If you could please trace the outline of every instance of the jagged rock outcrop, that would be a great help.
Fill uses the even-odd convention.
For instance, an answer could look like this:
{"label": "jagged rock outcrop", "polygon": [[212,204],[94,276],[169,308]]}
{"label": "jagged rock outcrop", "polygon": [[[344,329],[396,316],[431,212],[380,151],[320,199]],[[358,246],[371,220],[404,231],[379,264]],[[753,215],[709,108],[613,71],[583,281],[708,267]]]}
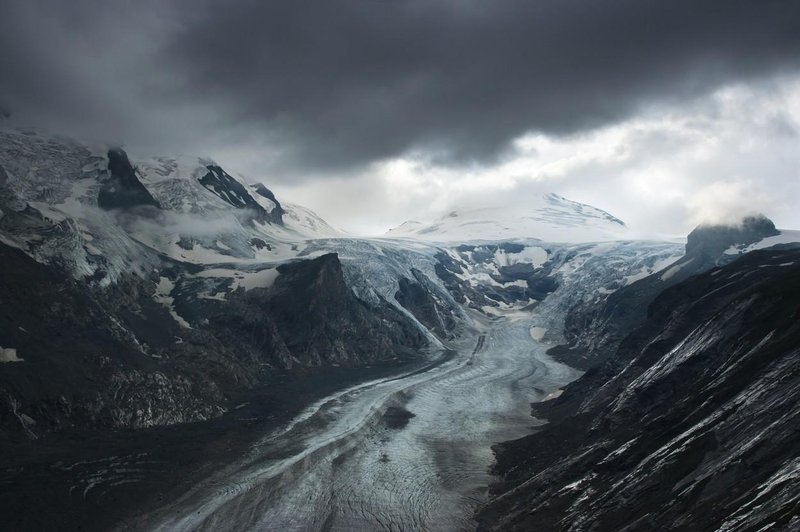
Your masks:
{"label": "jagged rock outcrop", "polygon": [[250,211],[255,220],[282,225],[283,210],[273,194],[262,185],[254,190],[259,194],[275,205],[269,211],[252,197],[243,184],[231,176],[218,165],[211,164],[206,166],[208,172],[198,180],[206,188],[214,193],[224,201],[235,208]]}
{"label": "jagged rock outcrop", "polygon": [[274,205],[269,213],[268,221],[281,225],[283,225],[283,217],[285,211],[273,192],[266,187],[263,183],[258,183],[252,186],[255,193],[268,200]]}
{"label": "jagged rock outcrop", "polygon": [[134,169],[130,162],[126,153],[120,148],[113,148],[108,151],[108,173],[101,186],[97,200],[99,206],[104,209],[113,209],[118,208],[122,209],[140,206],[150,206],[158,208],[159,204],[137,177]]}
{"label": "jagged rock outcrop", "polygon": [[552,421],[541,433],[497,446],[497,471],[504,480],[494,487],[494,499],[478,514],[484,530],[728,530],[795,529],[800,523],[800,463],[797,456],[797,427],[800,422],[800,250],[752,252],[733,263],[693,277],[662,292],[650,306],[643,324],[626,338],[611,358],[568,386],[559,398],[535,406],[534,414]]}
{"label": "jagged rock outcrop", "polygon": [[371,306],[356,297],[345,282],[340,261],[334,252],[312,259],[278,266],[279,275],[271,288],[236,292],[231,296],[231,305],[219,306],[219,313],[212,313],[209,319],[212,326],[232,345],[247,344],[247,348],[267,346],[268,362],[280,367],[304,366],[308,367],[332,365],[341,366],[354,366],[372,364],[400,357],[413,356],[414,350],[427,344],[424,336],[396,309],[384,301],[376,306]]}

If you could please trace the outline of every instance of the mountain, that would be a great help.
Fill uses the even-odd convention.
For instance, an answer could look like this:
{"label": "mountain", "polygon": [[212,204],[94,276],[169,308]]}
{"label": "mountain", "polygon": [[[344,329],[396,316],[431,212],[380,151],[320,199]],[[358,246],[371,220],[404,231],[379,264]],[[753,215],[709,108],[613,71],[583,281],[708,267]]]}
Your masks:
{"label": "mountain", "polygon": [[519,204],[487,208],[454,210],[431,223],[408,221],[388,231],[385,236],[396,238],[411,238],[434,242],[450,242],[491,241],[534,238],[549,242],[567,242],[571,243],[616,240],[628,238],[626,225],[621,220],[598,208],[575,202],[551,193],[528,198]]}
{"label": "mountain", "polygon": [[571,310],[565,325],[566,344],[553,350],[553,354],[571,365],[585,369],[601,362],[613,352],[624,337],[643,322],[645,315],[642,311],[663,291],[693,276],[730,263],[744,254],[757,249],[800,248],[800,231],[778,230],[768,218],[760,215],[744,217],[737,225],[700,225],[688,235],[683,256],[675,260],[662,263],[647,274],[631,277],[626,285],[609,296],[606,304],[601,306],[591,303],[578,305]]}
{"label": "mountain", "polygon": [[[246,185],[210,159],[183,157],[132,157],[119,147],[92,147],[73,140],[5,129],[0,132],[0,247],[4,314],[0,318],[0,345],[4,362],[0,368],[0,423],[7,438],[37,439],[70,428],[140,428],[207,419],[230,409],[232,398],[279,371],[321,371],[325,368],[399,364],[422,357],[420,349],[440,340],[394,298],[398,281],[392,273],[393,286],[379,286],[362,274],[365,250],[345,243],[324,244],[325,240],[343,236],[307,208],[281,202],[264,184]],[[445,316],[460,312],[446,291],[434,282],[427,282],[427,297],[435,293],[435,310]],[[378,267],[410,272],[413,260],[422,268],[414,253],[403,253]],[[419,281],[427,275],[417,269]]]}
{"label": "mountain", "polygon": [[[514,308],[529,308],[547,298],[566,277],[587,271],[581,265],[598,263],[605,273],[585,286],[604,286],[590,297],[605,297],[629,277],[676,254],[672,244],[599,246],[503,242],[504,232],[491,237],[499,243],[445,247],[404,239],[348,239],[308,209],[280,200],[263,184],[248,185],[209,158],[132,156],[119,147],[91,146],[69,139],[9,129],[0,131],[0,243],[3,276],[2,295],[5,313],[0,319],[3,359],[0,374],[1,427],[13,442],[49,437],[66,429],[99,430],[161,426],[212,418],[232,408],[235,396],[279,372],[323,371],[330,368],[401,364],[427,357],[425,349],[439,350],[472,324],[465,307],[488,316]],[[595,221],[621,227],[622,223],[598,210],[548,195],[539,220],[572,220],[573,226]],[[602,266],[601,256],[617,257],[617,270]]]}
{"label": "mountain", "polygon": [[504,480],[494,487],[495,497],[480,512],[481,529],[492,530],[795,530],[799,524],[800,478],[798,474],[797,429],[800,418],[800,250],[756,250],[727,265],[692,277],[665,290],[649,305],[644,322],[624,340],[612,356],[566,388],[558,398],[534,406],[534,414],[551,422],[537,434],[497,446],[497,471]]}
{"label": "mountain", "polygon": [[[264,182],[249,183],[207,157],[139,156],[116,146],[92,146],[68,139],[3,128],[0,137],[0,482],[7,487],[0,508],[13,529],[45,528],[56,521],[70,528],[106,529],[115,526],[167,492],[191,493],[196,480],[214,470],[231,471],[231,456],[249,455],[255,467],[233,484],[208,483],[215,501],[223,490],[240,514],[238,494],[248,492],[261,504],[262,473],[280,462],[294,464],[281,475],[292,490],[295,472],[323,495],[332,487],[316,481],[319,469],[344,471],[363,459],[371,472],[416,455],[358,454],[357,449],[395,439],[405,453],[408,434],[441,456],[416,423],[441,419],[444,411],[476,436],[498,420],[462,411],[447,386],[492,382],[499,395],[486,400],[504,417],[486,440],[470,439],[472,448],[446,450],[458,479],[482,479],[490,442],[516,437],[549,420],[537,434],[496,446],[498,485],[478,518],[489,529],[650,529],[671,522],[677,528],[758,528],[796,525],[796,448],[800,233],[779,230],[765,217],[751,217],[734,226],[702,226],[685,243],[632,241],[623,222],[603,211],[549,194],[517,207],[456,211],[434,223],[407,222],[383,238],[354,238],[333,228],[312,211],[277,197]],[[421,468],[425,479],[453,494],[432,465]],[[525,420],[529,400],[557,397],[534,407],[538,420]],[[506,387],[516,396],[515,412],[502,411]],[[423,412],[433,390],[443,409]],[[463,506],[471,512],[483,493],[476,489]],[[515,377],[504,382],[492,367]],[[330,514],[312,517],[331,526]]]}

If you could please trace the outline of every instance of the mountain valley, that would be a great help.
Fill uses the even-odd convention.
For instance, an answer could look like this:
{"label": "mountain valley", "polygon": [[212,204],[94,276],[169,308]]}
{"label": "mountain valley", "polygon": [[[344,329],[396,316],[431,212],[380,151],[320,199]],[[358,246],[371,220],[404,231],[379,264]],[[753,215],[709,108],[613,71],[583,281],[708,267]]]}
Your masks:
{"label": "mountain valley", "polygon": [[684,242],[632,240],[627,224],[603,210],[547,193],[506,208],[458,209],[431,223],[408,222],[380,237],[350,237],[310,211],[275,196],[266,185],[233,176],[210,158],[133,156],[117,146],[96,146],[28,131],[3,128],[0,132],[0,450],[0,509],[6,529],[230,530],[249,529],[314,530],[649,530],[669,522],[672,529],[747,530],[790,529],[798,524],[798,407],[800,232],[778,229],[763,215],[744,216],[738,225],[697,227]]}

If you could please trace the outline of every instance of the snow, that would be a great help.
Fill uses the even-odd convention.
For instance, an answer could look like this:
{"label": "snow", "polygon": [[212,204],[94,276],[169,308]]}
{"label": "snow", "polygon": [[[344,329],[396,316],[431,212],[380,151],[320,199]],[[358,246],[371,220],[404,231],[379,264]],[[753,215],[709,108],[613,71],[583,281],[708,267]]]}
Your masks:
{"label": "snow", "polygon": [[544,337],[547,331],[544,327],[535,326],[530,328],[530,335],[535,341],[540,342]]}
{"label": "snow", "polygon": [[639,437],[635,437],[621,445],[620,447],[611,452],[600,462],[601,464],[606,463],[622,455],[628,451],[639,439]]}
{"label": "snow", "polygon": [[434,242],[449,242],[494,241],[513,239],[538,239],[549,242],[565,242],[569,243],[620,240],[628,237],[628,231],[624,223],[602,210],[575,202],[554,194],[547,194],[537,197],[527,198],[527,203],[475,209],[457,209],[430,223],[407,222],[387,232],[386,236],[396,238],[412,238]]}
{"label": "snow", "polygon": [[172,280],[166,277],[161,276],[157,285],[155,297],[155,300],[166,307],[170,314],[182,327],[192,329],[191,325],[182,317],[177,313],[174,307],[174,299],[171,294],[175,286]]}
{"label": "snow", "polygon": [[495,253],[495,263],[499,266],[508,266],[519,263],[529,263],[536,268],[540,268],[548,259],[548,253],[544,248],[537,246],[528,246],[518,253],[509,253],[499,248]]}
{"label": "snow", "polygon": [[24,359],[19,358],[17,354],[17,350],[13,348],[8,348],[0,347],[0,363],[6,363],[23,362]]}
{"label": "snow", "polygon": [[208,278],[227,278],[232,279],[231,289],[234,290],[242,286],[246,290],[257,288],[267,288],[271,287],[279,275],[277,268],[270,268],[257,271],[251,271],[230,269],[218,268],[211,268],[203,271],[197,274],[197,277]]}
{"label": "snow", "polygon": [[680,258],[681,255],[675,254],[677,255],[664,258],[658,261],[651,267],[647,267],[643,268],[638,272],[634,274],[626,276],[624,284],[629,285],[654,273],[663,270]]}
{"label": "snow", "polygon": [[146,185],[152,185],[174,179],[185,179],[198,180],[208,172],[206,165],[215,164],[211,160],[202,158],[182,155],[174,156],[138,156],[133,153],[129,153],[129,157],[134,160],[139,178]]}
{"label": "snow", "polygon": [[684,267],[691,263],[694,259],[693,258],[686,261],[675,265],[671,267],[661,275],[660,279],[663,281],[667,281],[668,280]]}
{"label": "snow", "polygon": [[310,209],[296,204],[286,202],[282,203],[285,213],[283,217],[284,224],[287,229],[305,238],[333,238],[345,236],[342,232],[332,227],[322,218]]}
{"label": "snow", "polygon": [[559,389],[549,393],[544,397],[542,401],[547,401],[558,398],[559,397],[563,394],[563,389]]}
{"label": "snow", "polygon": [[740,246],[732,246],[723,252],[727,255],[736,255],[746,253],[753,250],[764,249],[777,245],[784,244],[800,244],[800,230],[779,230],[781,234],[765,238],[757,242],[744,247]]}
{"label": "snow", "polygon": [[[259,185],[252,184],[248,187],[251,192],[249,193],[253,198],[266,212],[271,213],[277,206],[275,202],[264,196],[259,193],[256,189]],[[265,187],[267,185],[260,184]]]}
{"label": "snow", "polygon": [[410,220],[403,223],[399,226],[391,229],[390,228],[386,235],[391,235],[392,232],[396,235],[406,235],[409,233],[414,232],[424,227],[424,224],[420,222],[412,220]]}

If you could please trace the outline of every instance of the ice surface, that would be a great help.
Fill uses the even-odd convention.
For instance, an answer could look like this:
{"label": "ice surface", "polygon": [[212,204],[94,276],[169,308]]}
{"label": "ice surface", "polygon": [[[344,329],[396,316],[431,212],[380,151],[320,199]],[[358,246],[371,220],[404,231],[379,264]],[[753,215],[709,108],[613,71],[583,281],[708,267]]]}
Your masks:
{"label": "ice surface", "polygon": [[549,242],[595,242],[629,238],[627,228],[623,222],[600,209],[568,200],[555,194],[546,194],[539,197],[526,198],[524,203],[477,209],[457,209],[430,223],[407,222],[387,232],[388,237],[412,238],[435,242],[497,241],[504,239],[539,239]]}
{"label": "ice surface", "polygon": [[[303,529],[362,530],[414,529],[451,530],[470,526],[472,508],[485,497],[485,486],[492,480],[487,471],[492,460],[491,443],[524,435],[535,420],[529,417],[529,401],[540,400],[576,377],[577,372],[550,359],[529,335],[526,321],[500,320],[492,323],[478,317],[485,331],[485,345],[471,358],[474,343],[460,343],[459,355],[426,372],[357,386],[321,402],[286,429],[267,436],[242,463],[198,486],[163,514],[152,515],[146,526],[163,530]],[[404,428],[389,428],[381,418],[390,405],[415,414]],[[298,449],[287,457],[286,448]]]}

